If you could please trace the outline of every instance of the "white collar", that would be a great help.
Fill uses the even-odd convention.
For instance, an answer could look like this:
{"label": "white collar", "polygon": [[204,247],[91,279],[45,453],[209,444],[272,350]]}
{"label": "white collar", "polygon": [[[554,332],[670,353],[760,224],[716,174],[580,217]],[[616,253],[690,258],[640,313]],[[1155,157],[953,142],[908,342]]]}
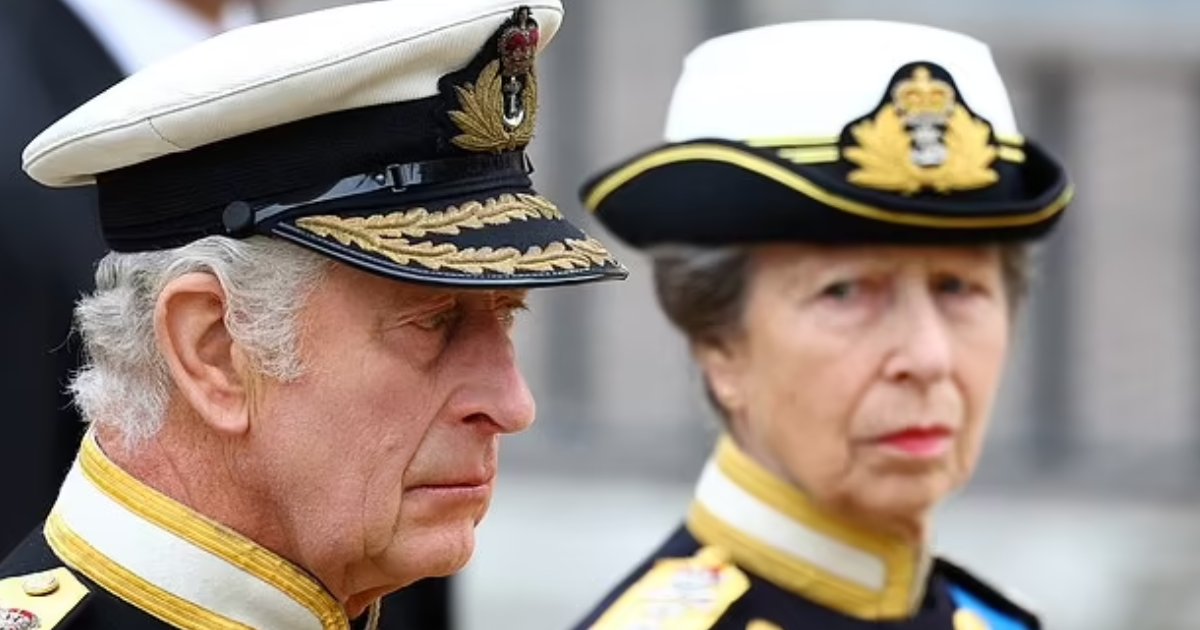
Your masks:
{"label": "white collar", "polygon": [[235,0],[227,5],[219,25],[211,24],[187,7],[173,0],[63,0],[89,28],[125,74],[130,74],[226,30],[254,23],[256,16],[253,6],[248,0]]}
{"label": "white collar", "polygon": [[925,550],[851,525],[818,510],[809,499],[790,484],[777,478],[744,454],[728,436],[724,436],[702,474],[688,518],[688,529],[702,544],[720,546],[729,551],[735,563],[778,586],[856,618],[871,620],[908,618],[920,604],[924,596],[931,561]]}
{"label": "white collar", "polygon": [[[343,609],[317,581],[289,562],[231,530],[195,512],[136,480],[106,457],[90,432],[66,479],[44,530],[47,542],[63,562],[124,601],[176,627],[191,630],[250,627],[265,630],[349,630],[349,622]],[[371,617],[377,622],[378,608],[373,606]]]}

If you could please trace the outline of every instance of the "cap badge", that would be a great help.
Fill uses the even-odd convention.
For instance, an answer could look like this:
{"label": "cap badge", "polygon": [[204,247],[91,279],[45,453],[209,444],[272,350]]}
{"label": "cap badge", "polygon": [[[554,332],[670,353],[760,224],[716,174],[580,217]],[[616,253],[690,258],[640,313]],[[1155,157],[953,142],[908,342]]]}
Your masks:
{"label": "cap badge", "polygon": [[40,622],[37,616],[31,612],[25,610],[12,608],[0,608],[0,630],[36,630],[41,627]]}
{"label": "cap badge", "polygon": [[527,144],[532,140],[536,117],[537,99],[537,84],[534,66],[540,35],[538,24],[533,18],[528,7],[519,7],[503,27],[497,40],[498,58],[485,65],[474,83],[455,87],[461,110],[449,112],[451,119],[462,133],[451,140],[456,146],[470,151],[493,152],[511,151]]}
{"label": "cap badge", "polygon": [[849,133],[857,145],[843,148],[843,157],[859,167],[848,174],[847,181],[858,186],[910,195],[929,189],[943,194],[955,191],[983,188],[998,181],[999,175],[991,166],[997,158],[997,149],[992,143],[992,130],[989,123],[973,115],[959,99],[957,91],[950,82],[934,76],[927,64],[916,65],[908,77],[903,77],[903,68],[893,80],[889,97],[873,116],[851,125]]}

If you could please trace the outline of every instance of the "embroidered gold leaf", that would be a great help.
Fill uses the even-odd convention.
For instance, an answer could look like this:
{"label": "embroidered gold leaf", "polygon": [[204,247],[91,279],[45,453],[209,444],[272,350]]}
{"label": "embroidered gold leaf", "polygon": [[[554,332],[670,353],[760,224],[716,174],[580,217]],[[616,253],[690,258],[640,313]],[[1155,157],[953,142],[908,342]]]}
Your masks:
{"label": "embroidered gold leaf", "polygon": [[989,143],[991,129],[988,124],[971,116],[963,106],[957,106],[951,115],[945,136],[945,142],[948,153],[946,161],[936,172],[932,184],[936,191],[944,193],[953,190],[967,190],[981,188],[997,182],[999,178],[998,173],[990,167],[997,157],[997,149]]}
{"label": "embroidered gold leaf", "polygon": [[862,167],[848,174],[848,181],[859,186],[900,192],[904,194],[912,194],[919,191],[923,184],[914,171],[917,167],[910,160],[911,140],[906,131],[902,120],[893,106],[887,105],[871,120],[863,121],[850,130],[858,146],[844,149],[844,157]]}
{"label": "embroidered gold leaf", "polygon": [[406,211],[366,217],[344,217],[327,215],[307,217],[297,220],[297,226],[312,231],[326,229],[335,232],[342,230],[368,231],[384,238],[421,238],[431,234],[456,235],[465,229],[479,229],[487,226],[506,224],[516,220],[543,219],[562,220],[562,215],[554,204],[541,196],[521,194],[514,195],[507,194],[481,202],[472,201],[437,212],[430,212],[422,207]]}
{"label": "embroidered gold leaf", "polygon": [[948,120],[944,138],[947,153],[945,161],[936,167],[920,167],[911,158],[912,140],[902,119],[892,105],[887,105],[871,120],[863,121],[850,130],[858,146],[844,149],[845,158],[861,167],[848,174],[848,181],[859,186],[897,192],[910,196],[928,187],[940,193],[981,188],[996,182],[1000,176],[991,167],[997,156],[995,147],[989,144],[990,129],[986,122],[973,118],[962,105],[955,106]]}
{"label": "embroidered gold leaf", "polygon": [[533,70],[525,75],[525,87],[521,94],[525,116],[521,123],[510,131],[504,124],[503,78],[500,73],[500,60],[495,60],[485,66],[474,84],[455,87],[461,110],[448,112],[450,117],[463,133],[451,139],[455,145],[467,150],[482,152],[496,152],[509,151],[528,144],[532,139],[536,122],[537,106],[537,81]]}
{"label": "embroidered gold leaf", "polygon": [[400,265],[419,264],[433,270],[447,269],[476,275],[488,272],[511,274],[519,271],[540,272],[578,269],[610,264],[614,261],[603,245],[594,239],[568,239],[523,251],[510,247],[495,248],[487,247],[461,249],[452,243],[434,243],[427,241],[413,241],[431,234],[458,235],[461,231],[534,219],[562,220],[561,212],[546,199],[532,195],[503,195],[485,202],[471,202],[437,212],[429,212],[423,208],[369,217],[314,216],[298,219],[297,226],[323,238],[331,238],[344,245],[382,256]]}

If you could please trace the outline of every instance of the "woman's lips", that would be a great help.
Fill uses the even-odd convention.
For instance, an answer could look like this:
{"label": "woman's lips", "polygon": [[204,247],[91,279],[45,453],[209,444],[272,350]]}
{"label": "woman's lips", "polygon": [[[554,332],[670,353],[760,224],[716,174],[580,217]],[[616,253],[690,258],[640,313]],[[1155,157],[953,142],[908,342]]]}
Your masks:
{"label": "woman's lips", "polygon": [[886,434],[876,439],[875,443],[912,458],[921,459],[933,459],[941,456],[949,450],[954,434],[949,428],[938,426],[932,427],[912,427]]}

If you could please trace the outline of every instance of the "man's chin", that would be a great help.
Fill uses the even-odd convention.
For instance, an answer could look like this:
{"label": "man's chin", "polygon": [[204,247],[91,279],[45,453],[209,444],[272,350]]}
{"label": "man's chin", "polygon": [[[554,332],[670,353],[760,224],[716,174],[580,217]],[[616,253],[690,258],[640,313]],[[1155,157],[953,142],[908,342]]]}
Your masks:
{"label": "man's chin", "polygon": [[471,559],[475,548],[475,519],[466,517],[432,526],[426,526],[405,536],[403,551],[398,559],[406,573],[418,574],[422,577],[439,577],[451,575],[463,569]]}

